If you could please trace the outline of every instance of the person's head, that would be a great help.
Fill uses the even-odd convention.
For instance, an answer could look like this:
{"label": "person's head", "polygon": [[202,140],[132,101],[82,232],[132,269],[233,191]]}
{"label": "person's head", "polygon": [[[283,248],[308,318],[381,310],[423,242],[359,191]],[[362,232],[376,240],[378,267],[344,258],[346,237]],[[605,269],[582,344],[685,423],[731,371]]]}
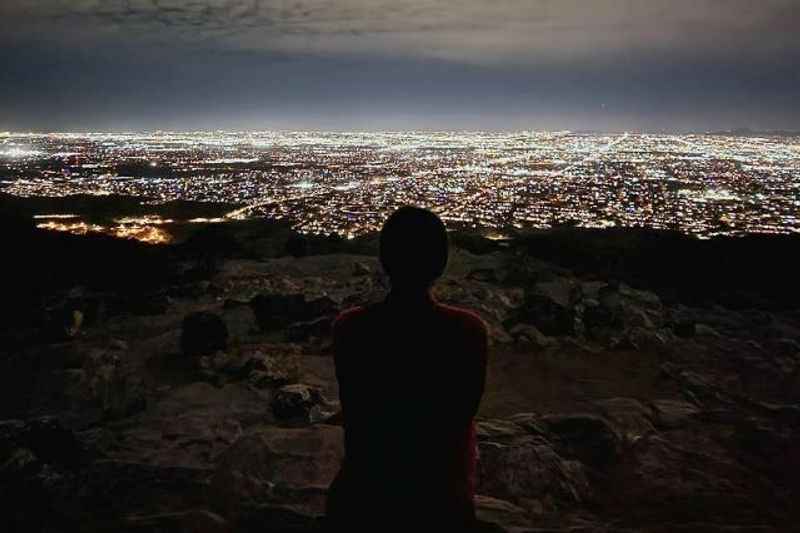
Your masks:
{"label": "person's head", "polygon": [[430,211],[416,207],[406,206],[398,209],[387,219],[380,233],[380,260],[384,270],[389,277],[393,287],[401,287],[409,289],[427,289],[442,275],[447,264],[449,243],[446,229],[439,217]]}

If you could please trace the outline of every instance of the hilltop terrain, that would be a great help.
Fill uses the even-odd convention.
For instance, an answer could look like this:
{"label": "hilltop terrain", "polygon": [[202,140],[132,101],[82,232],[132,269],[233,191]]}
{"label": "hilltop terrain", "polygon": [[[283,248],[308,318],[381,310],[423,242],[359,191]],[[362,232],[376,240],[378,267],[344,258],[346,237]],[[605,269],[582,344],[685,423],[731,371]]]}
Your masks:
{"label": "hilltop terrain", "polygon": [[[101,236],[80,237],[36,230],[25,217],[3,220],[6,293],[0,335],[0,497],[6,506],[0,518],[3,531],[312,531],[319,526],[327,488],[343,454],[330,337],[331,321],[340,310],[383,298],[387,287],[375,256],[375,236],[352,240],[297,235],[284,225],[255,221],[197,227],[170,246],[153,246]],[[449,270],[434,290],[440,301],[476,309],[490,328],[491,348],[487,388],[478,421],[480,454],[478,510],[481,519],[503,531],[669,532],[678,531],[786,531],[795,529],[800,482],[800,304],[791,256],[799,241],[786,237],[698,241],[670,234],[639,231],[587,231],[567,228],[492,241],[475,234],[453,233]]]}

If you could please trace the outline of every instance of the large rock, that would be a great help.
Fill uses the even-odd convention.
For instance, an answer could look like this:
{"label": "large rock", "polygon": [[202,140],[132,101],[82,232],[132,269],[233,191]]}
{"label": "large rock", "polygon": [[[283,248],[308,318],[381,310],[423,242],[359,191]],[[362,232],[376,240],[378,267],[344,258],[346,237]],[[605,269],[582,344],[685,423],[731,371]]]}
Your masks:
{"label": "large rock", "polygon": [[539,349],[544,349],[553,345],[555,341],[545,335],[535,326],[527,324],[517,324],[510,329],[509,333],[516,342],[533,345]]}
{"label": "large rock", "polygon": [[760,524],[773,522],[772,510],[788,504],[779,491],[762,477],[731,458],[724,449],[705,439],[686,434],[680,443],[673,443],[658,435],[645,436],[634,443],[610,481],[613,490],[600,493],[600,499],[607,512],[618,513],[624,525],[642,527],[650,524],[669,523],[742,524]]}
{"label": "large rock", "polygon": [[210,355],[219,350],[226,350],[228,342],[228,330],[226,324],[219,315],[206,311],[201,311],[188,314],[183,320],[180,341],[182,353],[187,356],[197,356]]}
{"label": "large rock", "polygon": [[222,517],[207,510],[197,509],[192,510],[141,515],[131,515],[125,518],[123,529],[124,533],[234,533],[231,525]]}
{"label": "large rock", "polygon": [[296,429],[265,427],[242,437],[221,456],[210,484],[210,495],[222,513],[236,521],[240,520],[261,506],[285,506],[304,513],[321,514],[324,510],[327,489],[337,472],[344,454],[343,445],[343,432],[340,427],[325,425],[317,425]]}
{"label": "large rock", "polygon": [[302,342],[312,338],[319,338],[329,336],[331,332],[334,316],[330,315],[321,317],[308,321],[296,322],[289,325],[286,331],[286,337],[289,342]]}
{"label": "large rock", "polygon": [[313,423],[325,419],[334,414],[335,408],[323,395],[320,388],[303,384],[293,384],[282,387],[275,393],[270,405],[273,413],[277,419],[289,422]]}
{"label": "large rock", "polygon": [[479,457],[478,480],[478,492],[522,505],[536,499],[543,508],[553,509],[562,504],[571,504],[588,500],[590,496],[590,489],[582,465],[576,461],[565,460],[553,448],[549,441],[541,436],[532,434],[520,425],[507,421],[483,421],[478,424]]}
{"label": "large rock", "polygon": [[579,304],[581,297],[580,286],[564,278],[549,282],[541,282],[536,284],[526,292],[524,302],[518,313],[517,322],[523,322],[533,324],[543,333],[550,336],[559,336],[574,335],[582,333],[583,327],[582,317],[583,313],[582,305]]}
{"label": "large rock", "polygon": [[528,511],[507,501],[502,500],[483,495],[476,495],[475,500],[476,516],[483,526],[479,531],[483,533],[507,531],[509,528],[530,526],[532,521]]}
{"label": "large rock", "polygon": [[694,405],[685,401],[680,400],[660,399],[652,402],[655,425],[661,429],[676,429],[684,427],[696,419],[701,411]]}
{"label": "large rock", "polygon": [[655,432],[655,428],[652,421],[653,413],[650,408],[634,398],[618,397],[595,402],[606,419],[611,422],[616,430],[629,441],[633,441],[645,435]]}
{"label": "large rock", "polygon": [[4,506],[0,518],[0,531],[49,531],[76,528],[80,506],[73,503],[79,487],[79,472],[88,462],[90,455],[72,431],[64,427],[54,418],[38,418],[26,421],[12,420],[0,422],[0,498]]}
{"label": "large rock", "polygon": [[339,305],[336,301],[326,295],[307,301],[305,295],[301,293],[281,294],[282,293],[270,294],[266,293],[255,296],[250,303],[259,325],[265,331],[281,328],[295,322],[304,322],[313,320],[323,316],[333,317],[338,313]]}
{"label": "large rock", "polygon": [[108,448],[107,453],[120,460],[152,464],[204,468],[210,467],[225,450],[242,435],[246,428],[273,419],[268,407],[269,394],[242,384],[228,384],[218,387],[200,381],[175,387],[163,392],[161,397],[151,402],[145,412],[116,428],[115,437],[120,443]]}
{"label": "large rock", "polygon": [[554,437],[554,443],[558,452],[568,458],[574,458],[593,468],[603,469],[612,465],[619,457],[621,441],[620,436],[607,420],[602,417],[588,414],[572,414],[568,415],[545,415],[538,419],[538,424]]}
{"label": "large rock", "polygon": [[63,370],[65,406],[71,409],[74,415],[86,422],[95,422],[100,419],[118,419],[138,413],[146,408],[146,393],[143,380],[124,360],[124,354],[119,350],[111,350],[95,349],[88,352],[83,359],[81,369],[72,368]]}

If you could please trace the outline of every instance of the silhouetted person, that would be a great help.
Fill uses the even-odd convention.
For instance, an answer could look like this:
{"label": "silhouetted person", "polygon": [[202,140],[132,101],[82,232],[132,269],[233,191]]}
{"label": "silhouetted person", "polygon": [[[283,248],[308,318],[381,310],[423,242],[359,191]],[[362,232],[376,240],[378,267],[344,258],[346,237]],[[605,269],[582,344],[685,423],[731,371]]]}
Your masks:
{"label": "silhouetted person", "polygon": [[419,208],[403,207],[390,216],[380,234],[380,260],[391,281],[391,290],[383,302],[345,311],[334,323],[334,356],[345,431],[345,457],[340,471],[330,488],[326,523],[334,531],[355,531],[360,524],[370,531],[399,530],[411,526],[429,530],[430,526],[448,531],[465,531],[474,527],[474,486],[476,447],[473,419],[483,395],[487,353],[487,335],[484,323],[472,312],[436,303],[429,289],[442,274],[448,261],[448,237],[444,226],[435,214]]}

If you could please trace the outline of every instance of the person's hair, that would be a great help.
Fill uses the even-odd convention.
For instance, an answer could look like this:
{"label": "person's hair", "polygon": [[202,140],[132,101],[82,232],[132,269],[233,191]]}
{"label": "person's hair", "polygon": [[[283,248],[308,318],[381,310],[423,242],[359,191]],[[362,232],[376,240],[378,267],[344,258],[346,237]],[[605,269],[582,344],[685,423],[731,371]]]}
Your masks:
{"label": "person's hair", "polygon": [[380,233],[380,260],[384,270],[394,286],[399,285],[419,287],[428,287],[443,274],[447,264],[449,247],[447,231],[443,223],[436,214],[425,209],[411,206],[406,206],[398,209],[387,219]]}

